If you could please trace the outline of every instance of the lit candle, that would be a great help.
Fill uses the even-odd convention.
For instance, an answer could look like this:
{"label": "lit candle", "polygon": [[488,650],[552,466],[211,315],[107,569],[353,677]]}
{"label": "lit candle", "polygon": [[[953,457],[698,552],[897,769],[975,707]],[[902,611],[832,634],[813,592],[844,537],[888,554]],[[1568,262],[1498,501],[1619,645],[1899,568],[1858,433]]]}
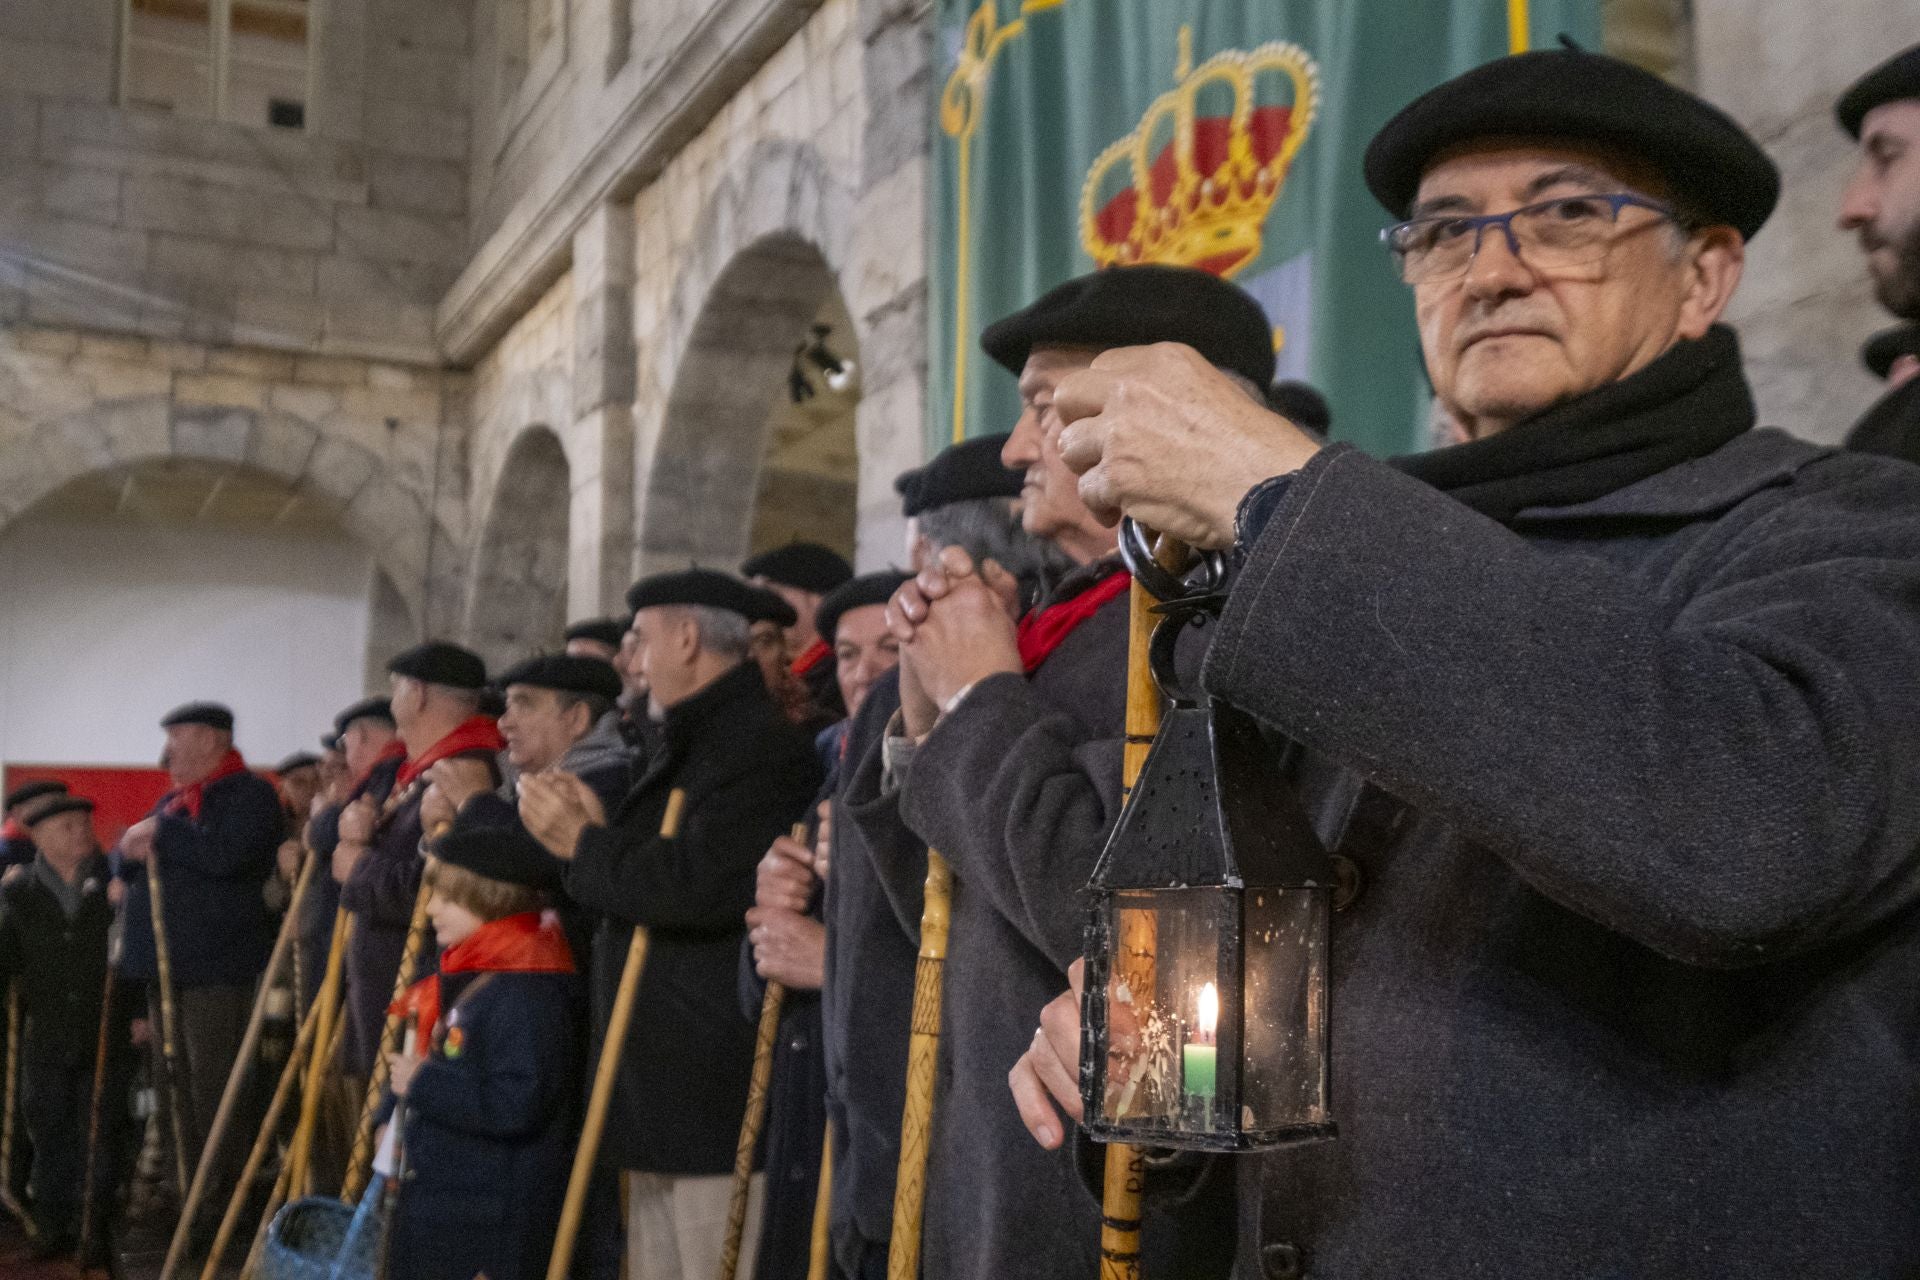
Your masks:
{"label": "lit candle", "polygon": [[1203,988],[1199,997],[1196,1035],[1183,1047],[1183,1072],[1185,1093],[1191,1097],[1212,1099],[1216,1093],[1218,996],[1215,985],[1209,981]]}

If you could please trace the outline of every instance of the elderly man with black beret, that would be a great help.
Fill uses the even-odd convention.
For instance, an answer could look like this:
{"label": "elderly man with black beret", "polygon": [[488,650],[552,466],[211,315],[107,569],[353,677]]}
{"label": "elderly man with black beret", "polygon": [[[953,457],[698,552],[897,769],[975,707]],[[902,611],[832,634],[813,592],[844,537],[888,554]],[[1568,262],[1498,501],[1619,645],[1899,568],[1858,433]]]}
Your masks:
{"label": "elderly man with black beret", "polygon": [[1025,615],[1013,575],[949,547],[894,596],[888,620],[902,646],[900,715],[884,743],[861,758],[843,795],[846,813],[887,881],[924,876],[927,845],[947,855],[954,877],[936,1118],[930,1146],[922,1259],[928,1280],[1098,1272],[1098,1214],[1079,1194],[1066,1156],[1034,1149],[1006,1101],[1004,1081],[1032,1034],[1018,1018],[1038,1015],[1081,947],[1080,895],[1120,803],[1130,579],[1118,560],[1114,533],[1085,505],[1057,448],[1056,389],[1109,347],[1180,338],[1199,348],[1249,406],[1261,405],[1275,366],[1271,329],[1258,304],[1240,288],[1200,271],[1141,265],[1072,279],[984,331],[981,346],[1018,380],[1024,409],[1000,454],[1004,465],[1023,474],[1021,510],[1025,531],[1052,543],[1077,566]]}
{"label": "elderly man with black beret", "polygon": [[68,794],[68,784],[55,780],[39,780],[19,785],[6,793],[4,800],[4,824],[0,826],[0,873],[17,866],[31,866],[36,853],[27,819],[35,808],[52,798]]}
{"label": "elderly man with black beret", "polygon": [[[389,662],[390,692],[388,707],[407,755],[397,767],[388,794],[377,800],[370,788],[341,812],[332,860],[333,877],[341,886],[340,904],[355,918],[346,960],[346,1061],[351,1071],[365,1078],[372,1071],[421,882],[421,840],[429,834],[421,812],[432,769],[441,762],[488,787],[499,781],[497,754],[505,745],[492,718],[481,713],[481,696],[488,683],[482,658],[449,642],[430,641],[401,653]],[[428,972],[435,949],[428,938],[421,953],[418,972]]]}
{"label": "elderly man with black beret", "polygon": [[[730,1174],[753,1055],[754,1028],[740,1013],[735,979],[758,862],[773,839],[803,817],[821,777],[809,739],[777,710],[747,653],[748,617],[759,609],[760,590],[722,573],[698,569],[643,578],[628,595],[653,714],[662,722],[660,741],[639,781],[611,810],[584,781],[556,769],[520,779],[520,815],[526,827],[553,855],[566,861],[565,890],[575,902],[600,915],[589,966],[596,1054],[600,1052],[634,927],[648,929],[649,949],[600,1153],[602,1168],[626,1175],[628,1274],[635,1280],[703,1280],[716,1270],[730,1199]],[[760,1197],[756,1191],[743,1256],[751,1257]]]}
{"label": "elderly man with black beret", "polygon": [[[1839,227],[1857,234],[1881,305],[1906,323],[1905,344],[1912,346],[1915,327],[1920,325],[1920,44],[1890,58],[1850,87],[1835,106],[1840,125],[1859,143],[1860,159],[1843,195],[1839,212]],[[1890,378],[1888,390],[1849,432],[1848,447],[1920,462],[1920,385],[1910,377]]]}
{"label": "elderly man with black beret", "polygon": [[[148,816],[124,832],[118,851],[131,866],[124,903],[121,971],[141,983],[154,984],[158,974],[149,873],[159,879],[184,1078],[182,1097],[187,1141],[195,1144],[207,1133],[243,1037],[258,980],[273,942],[264,891],[286,823],[278,792],[268,780],[251,772],[234,743],[234,712],[218,703],[194,702],[171,711],[160,721],[166,735],[165,766],[173,785]],[[232,1129],[213,1166],[216,1197],[235,1173],[246,1139]]]}
{"label": "elderly man with black beret", "polygon": [[[1318,767],[1298,780],[1365,887],[1332,926],[1335,1141],[1266,1155],[1256,1254],[1269,1275],[1844,1277],[1907,1275],[1920,1253],[1920,1210],[1909,1160],[1920,1112],[1910,1047],[1920,915],[1920,471],[1758,428],[1735,337],[1718,322],[1740,278],[1745,245],[1775,205],[1777,177],[1760,147],[1715,108],[1624,63],[1570,49],[1504,58],[1440,86],[1389,122],[1365,156],[1368,185],[1397,219],[1385,243],[1410,288],[1432,384],[1468,440],[1394,466],[1314,440],[1242,401],[1191,353],[1172,346],[1110,353],[1060,390],[1064,450],[1090,503],[1242,560],[1204,667],[1204,688],[1300,741]],[[1046,1093],[1077,1115],[1077,1013],[1060,1000],[1014,1079],[1016,1102],[1046,1145],[1064,1136]]]}
{"label": "elderly man with black beret", "polygon": [[794,621],[783,625],[791,674],[803,683],[823,726],[844,718],[847,709],[840,702],[830,650],[816,622],[816,612],[823,597],[853,577],[853,568],[842,555],[818,543],[798,540],[748,558],[741,566],[742,577],[777,594],[795,613]]}

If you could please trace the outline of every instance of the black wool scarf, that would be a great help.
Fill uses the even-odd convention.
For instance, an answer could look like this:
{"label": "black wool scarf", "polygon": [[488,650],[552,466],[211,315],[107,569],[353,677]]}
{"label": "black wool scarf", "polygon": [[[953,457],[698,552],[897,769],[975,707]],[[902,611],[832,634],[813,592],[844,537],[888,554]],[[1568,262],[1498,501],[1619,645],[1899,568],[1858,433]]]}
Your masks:
{"label": "black wool scarf", "polygon": [[1594,500],[1677,465],[1713,453],[1755,425],[1756,410],[1742,370],[1738,339],[1732,329],[1717,324],[1701,339],[1682,342],[1626,378],[1556,406],[1492,436],[1394,460],[1393,465],[1497,521],[1508,524],[1525,509],[1571,505]]}

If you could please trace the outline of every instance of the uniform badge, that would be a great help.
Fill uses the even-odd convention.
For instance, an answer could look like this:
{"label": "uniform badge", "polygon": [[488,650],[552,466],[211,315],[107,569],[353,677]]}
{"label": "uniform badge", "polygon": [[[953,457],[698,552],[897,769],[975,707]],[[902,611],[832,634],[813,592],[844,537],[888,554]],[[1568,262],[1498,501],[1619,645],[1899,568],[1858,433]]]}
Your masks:
{"label": "uniform badge", "polygon": [[442,1045],[443,1056],[450,1060],[459,1058],[462,1054],[464,1047],[464,1029],[457,1025],[449,1027]]}

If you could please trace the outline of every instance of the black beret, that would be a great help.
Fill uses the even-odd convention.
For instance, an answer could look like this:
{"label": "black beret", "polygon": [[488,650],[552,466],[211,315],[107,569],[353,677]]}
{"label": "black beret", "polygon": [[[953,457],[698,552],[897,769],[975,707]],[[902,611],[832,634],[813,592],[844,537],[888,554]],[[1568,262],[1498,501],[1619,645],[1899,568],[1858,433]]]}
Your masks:
{"label": "black beret", "polygon": [[1920,98],[1920,44],[1896,55],[1867,74],[1848,89],[1836,103],[1836,115],[1843,128],[1855,138],[1859,137],[1865,116],[1874,109],[1889,102],[1909,98]]}
{"label": "black beret", "polygon": [[627,605],[636,612],[647,608],[673,605],[710,607],[737,613],[751,621],[774,621],[783,627],[794,625],[798,615],[775,594],[718,571],[696,568],[649,576],[634,584],[626,596]]}
{"label": "black beret", "polygon": [[4,799],[4,808],[10,810],[22,804],[54,795],[66,795],[69,791],[68,784],[55,780],[42,780],[25,783],[7,793]]}
{"label": "black beret", "polygon": [[1456,145],[1494,138],[1536,139],[1608,145],[1657,169],[1685,211],[1734,228],[1750,239],[1768,219],[1780,195],[1780,174],[1759,144],[1728,116],[1705,101],[1625,61],[1571,47],[1498,58],[1443,83],[1401,110],[1375,135],[1364,154],[1364,177],[1371,192],[1395,217],[1407,218],[1423,175],[1437,155]]}
{"label": "black beret", "polygon": [[209,702],[193,702],[178,707],[166,714],[160,722],[162,728],[168,728],[180,725],[202,725],[226,732],[231,732],[234,726],[234,716],[231,710],[221,704]]}
{"label": "black beret", "polygon": [[340,752],[345,748],[339,733],[329,733],[321,736],[319,740],[324,751],[331,753]]}
{"label": "black beret", "polygon": [[600,618],[579,621],[568,627],[563,635],[566,642],[583,639],[598,642],[617,649],[621,646],[628,626],[618,619]]}
{"label": "black beret", "polygon": [[557,890],[561,884],[561,870],[559,862],[518,827],[490,826],[465,826],[457,825],[432,843],[431,852],[437,859],[490,880],[544,890]]}
{"label": "black beret", "polygon": [[1235,284],[1197,269],[1158,264],[1110,268],[1066,281],[1026,307],[989,325],[981,334],[981,346],[989,356],[1018,377],[1035,345],[1053,345],[1110,348],[1178,341],[1192,347],[1214,365],[1237,372],[1264,388],[1271,380],[1276,366],[1272,325],[1256,300]]}
{"label": "black beret", "polygon": [[487,677],[484,662],[479,656],[460,646],[440,641],[431,641],[404,651],[388,663],[387,670],[391,673],[450,688],[477,691],[486,687]]}
{"label": "black beret", "polygon": [[1895,361],[1902,356],[1910,355],[1920,357],[1920,324],[1903,324],[1883,330],[1873,335],[1862,347],[1862,361],[1877,378],[1887,378]]}
{"label": "black beret", "polygon": [[853,574],[852,567],[844,557],[822,545],[810,542],[795,542],[752,556],[741,565],[742,577],[761,578],[800,590],[823,594],[846,582]]}
{"label": "black beret", "polygon": [[902,584],[909,580],[910,575],[894,571],[885,571],[853,578],[826,596],[818,606],[815,625],[817,633],[830,644],[834,642],[838,623],[844,614],[856,608],[886,604]]}
{"label": "black beret", "polygon": [[319,762],[317,756],[304,752],[296,752],[282,760],[274,766],[273,772],[277,775],[283,777],[299,769],[316,767]]}
{"label": "black beret", "polygon": [[337,715],[334,722],[335,737],[341,737],[353,722],[363,719],[376,719],[393,728],[396,724],[389,699],[376,697],[364,699],[350,706]]}
{"label": "black beret", "polygon": [[909,517],[959,501],[999,497],[1016,497],[1021,493],[1024,473],[1004,467],[999,458],[1009,435],[1003,433],[969,440],[948,446],[924,466],[903,473],[895,479],[895,490],[901,495],[903,514]]}
{"label": "black beret", "polygon": [[560,655],[542,655],[525,661],[510,669],[498,679],[498,685],[503,690],[514,685],[526,685],[576,694],[598,696],[610,701],[616,700],[622,691],[622,684],[612,665],[601,659]]}
{"label": "black beret", "polygon": [[1323,394],[1309,383],[1296,380],[1284,380],[1275,383],[1267,389],[1266,399],[1269,407],[1296,425],[1325,437],[1331,428],[1331,409]]}
{"label": "black beret", "polygon": [[96,807],[93,801],[83,797],[67,795],[53,800],[27,814],[23,820],[25,825],[31,829],[46,820],[64,813],[75,812],[92,813]]}

